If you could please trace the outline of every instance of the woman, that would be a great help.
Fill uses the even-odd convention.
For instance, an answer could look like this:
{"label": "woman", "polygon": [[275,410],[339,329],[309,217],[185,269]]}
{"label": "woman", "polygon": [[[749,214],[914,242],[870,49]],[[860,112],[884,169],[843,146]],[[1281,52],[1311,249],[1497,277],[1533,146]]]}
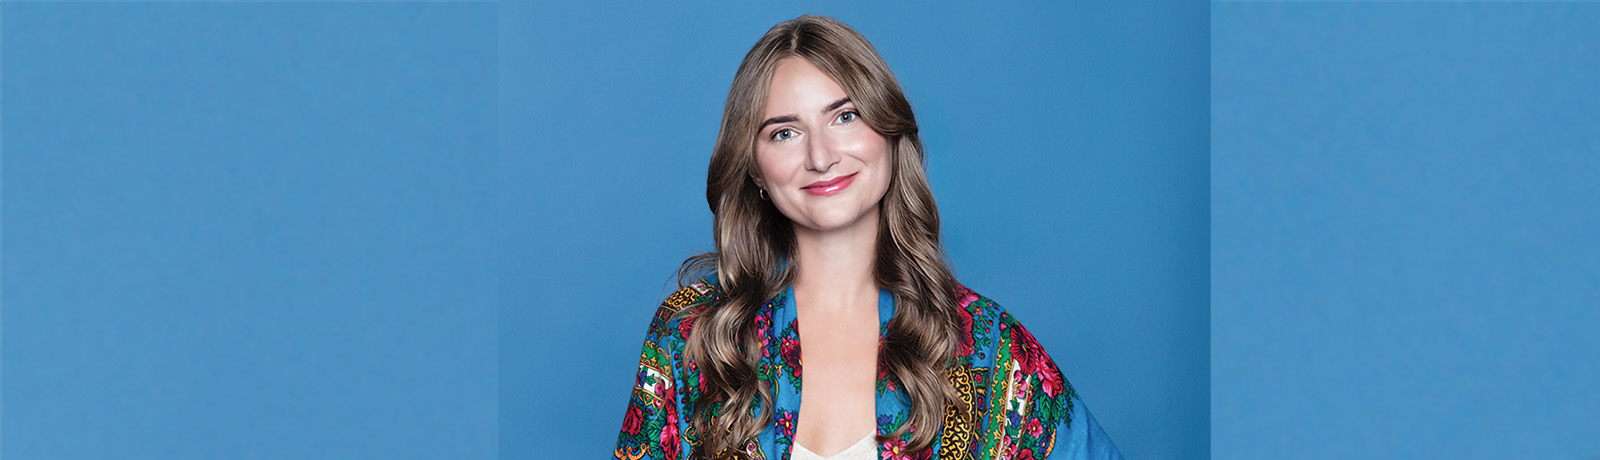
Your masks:
{"label": "woman", "polygon": [[707,198],[713,213],[716,251],[691,258],[679,272],[681,288],[663,303],[649,329],[634,392],[614,454],[621,459],[733,458],[946,459],[969,458],[1121,458],[1114,447],[1034,338],[998,305],[958,284],[946,265],[939,239],[939,218],[924,171],[924,154],[910,106],[885,62],[858,32],[828,17],[803,16],[774,26],[745,57],[733,81],[710,165]]}

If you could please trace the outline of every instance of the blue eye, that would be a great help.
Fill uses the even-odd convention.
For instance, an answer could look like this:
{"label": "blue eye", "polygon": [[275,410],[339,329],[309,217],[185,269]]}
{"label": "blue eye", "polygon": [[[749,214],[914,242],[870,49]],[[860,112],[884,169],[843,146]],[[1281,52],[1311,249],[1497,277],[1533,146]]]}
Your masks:
{"label": "blue eye", "polygon": [[791,139],[795,134],[793,130],[789,129],[783,129],[773,133],[771,136],[773,140],[781,141],[785,141]]}
{"label": "blue eye", "polygon": [[858,112],[852,111],[848,111],[840,114],[835,120],[841,123],[849,123],[855,121],[859,116]]}

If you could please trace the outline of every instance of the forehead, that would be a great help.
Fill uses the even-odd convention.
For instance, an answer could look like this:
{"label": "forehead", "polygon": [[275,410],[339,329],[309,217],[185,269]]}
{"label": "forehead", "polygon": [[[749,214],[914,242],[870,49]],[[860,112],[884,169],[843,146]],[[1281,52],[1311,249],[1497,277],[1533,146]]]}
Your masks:
{"label": "forehead", "polygon": [[777,62],[769,87],[764,115],[768,117],[782,115],[805,115],[820,112],[829,104],[847,96],[842,87],[828,75],[804,58],[790,56]]}

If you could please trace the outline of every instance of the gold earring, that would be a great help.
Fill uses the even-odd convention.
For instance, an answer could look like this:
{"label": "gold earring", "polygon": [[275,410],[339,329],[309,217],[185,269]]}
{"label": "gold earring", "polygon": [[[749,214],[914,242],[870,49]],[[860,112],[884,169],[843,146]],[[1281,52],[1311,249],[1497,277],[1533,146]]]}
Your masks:
{"label": "gold earring", "polygon": [[764,188],[760,188],[758,193],[759,193],[761,199],[765,201],[766,200],[768,200],[765,189]]}

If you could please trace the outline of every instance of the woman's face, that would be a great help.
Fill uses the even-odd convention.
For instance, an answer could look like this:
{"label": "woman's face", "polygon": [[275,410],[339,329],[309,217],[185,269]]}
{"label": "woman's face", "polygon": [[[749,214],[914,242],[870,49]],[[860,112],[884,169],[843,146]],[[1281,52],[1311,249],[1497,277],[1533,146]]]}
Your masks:
{"label": "woman's face", "polygon": [[753,178],[779,210],[800,228],[823,232],[863,225],[875,225],[880,201],[888,189],[892,164],[888,139],[876,131],[863,120],[841,86],[804,58],[790,57],[779,61],[772,77],[755,147],[758,171]]}

